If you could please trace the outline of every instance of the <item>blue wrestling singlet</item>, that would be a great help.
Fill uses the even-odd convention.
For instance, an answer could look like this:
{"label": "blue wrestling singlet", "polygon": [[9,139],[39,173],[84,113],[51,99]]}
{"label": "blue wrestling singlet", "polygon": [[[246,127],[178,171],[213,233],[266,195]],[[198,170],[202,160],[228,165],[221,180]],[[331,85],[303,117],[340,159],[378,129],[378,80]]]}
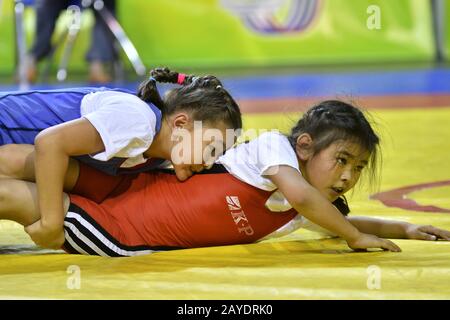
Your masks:
{"label": "blue wrestling singlet", "polygon": [[[78,88],[51,90],[37,90],[22,92],[6,92],[0,93],[0,145],[11,144],[34,144],[34,140],[38,133],[52,126],[80,118],[81,114],[80,110],[81,102],[84,96],[90,93],[102,91],[118,91],[135,95],[133,92],[124,89],[94,88],[86,87],[84,88]],[[87,155],[76,157],[77,159],[106,173],[111,174],[118,174],[120,166],[126,159],[120,158],[114,158],[107,161],[102,161],[96,160]],[[149,106],[155,114],[157,119],[156,132],[160,129],[162,116],[160,110],[148,102]],[[151,163],[150,168],[147,166],[138,166],[137,171],[147,170],[163,162],[155,159]],[[132,173],[135,171],[130,168],[127,172]]]}
{"label": "blue wrestling singlet", "polygon": [[38,90],[22,92],[8,92],[0,93],[0,145],[16,143],[17,144],[34,144],[34,139],[39,132],[49,127],[79,118],[81,101],[85,95],[93,92],[110,90],[128,92],[124,90],[101,88],[75,88],[73,89],[47,90]]}

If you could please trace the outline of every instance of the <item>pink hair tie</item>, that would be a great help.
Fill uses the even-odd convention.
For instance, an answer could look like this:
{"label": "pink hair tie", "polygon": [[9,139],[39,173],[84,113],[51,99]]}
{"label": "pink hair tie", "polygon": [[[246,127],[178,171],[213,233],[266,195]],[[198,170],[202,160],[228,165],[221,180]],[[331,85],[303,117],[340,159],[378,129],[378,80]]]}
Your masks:
{"label": "pink hair tie", "polygon": [[178,74],[178,78],[177,82],[179,85],[183,85],[184,81],[186,77],[186,74],[180,73]]}

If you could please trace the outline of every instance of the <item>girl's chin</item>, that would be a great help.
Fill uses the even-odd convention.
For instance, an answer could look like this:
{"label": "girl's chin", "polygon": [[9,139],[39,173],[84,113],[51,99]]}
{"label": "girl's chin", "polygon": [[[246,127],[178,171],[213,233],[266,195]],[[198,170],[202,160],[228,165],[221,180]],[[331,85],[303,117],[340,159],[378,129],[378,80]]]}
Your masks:
{"label": "girl's chin", "polygon": [[330,202],[332,202],[336,201],[339,197],[340,195],[333,191],[331,192],[327,195],[327,199],[328,198]]}

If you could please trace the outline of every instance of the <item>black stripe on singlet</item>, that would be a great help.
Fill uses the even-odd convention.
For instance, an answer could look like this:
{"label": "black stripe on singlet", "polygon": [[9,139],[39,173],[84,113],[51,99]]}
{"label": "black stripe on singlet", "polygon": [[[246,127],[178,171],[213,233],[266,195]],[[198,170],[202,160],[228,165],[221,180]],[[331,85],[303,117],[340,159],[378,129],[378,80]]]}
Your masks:
{"label": "black stripe on singlet", "polygon": [[[208,174],[216,174],[229,173],[225,167],[221,164],[215,164],[209,169],[205,169],[200,172],[196,173],[195,174],[195,175]],[[169,174],[175,175],[175,171],[172,169],[155,169],[151,171],[154,171],[161,172]]]}
{"label": "black stripe on singlet", "polygon": [[[71,212],[79,215],[93,226],[96,230],[96,231],[107,239],[119,249],[130,252],[153,251],[164,251],[185,249],[181,247],[165,246],[159,245],[161,246],[138,245],[132,246],[122,244],[113,237],[84,210],[71,202],[69,210]],[[129,256],[131,255],[123,255],[105,245],[96,235],[91,233],[88,229],[75,219],[66,217],[66,221],[74,225],[77,230],[81,233],[106,254],[112,257]],[[66,230],[76,244],[86,251],[88,253],[94,255],[99,255],[96,252],[74,234],[70,228],[66,227]]]}

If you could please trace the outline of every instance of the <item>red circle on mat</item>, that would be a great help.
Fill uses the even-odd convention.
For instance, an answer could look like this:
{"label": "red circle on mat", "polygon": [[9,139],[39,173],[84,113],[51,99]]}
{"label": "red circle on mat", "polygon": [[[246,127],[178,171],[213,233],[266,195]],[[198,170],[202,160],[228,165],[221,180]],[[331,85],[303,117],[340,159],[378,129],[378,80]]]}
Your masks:
{"label": "red circle on mat", "polygon": [[370,199],[375,199],[381,201],[385,205],[389,207],[396,207],[408,210],[417,211],[429,212],[450,213],[450,209],[442,208],[431,205],[423,205],[419,204],[413,200],[406,197],[409,193],[421,190],[445,186],[450,184],[450,180],[437,182],[427,183],[404,187],[383,192],[378,193],[371,196],[370,195]]}

